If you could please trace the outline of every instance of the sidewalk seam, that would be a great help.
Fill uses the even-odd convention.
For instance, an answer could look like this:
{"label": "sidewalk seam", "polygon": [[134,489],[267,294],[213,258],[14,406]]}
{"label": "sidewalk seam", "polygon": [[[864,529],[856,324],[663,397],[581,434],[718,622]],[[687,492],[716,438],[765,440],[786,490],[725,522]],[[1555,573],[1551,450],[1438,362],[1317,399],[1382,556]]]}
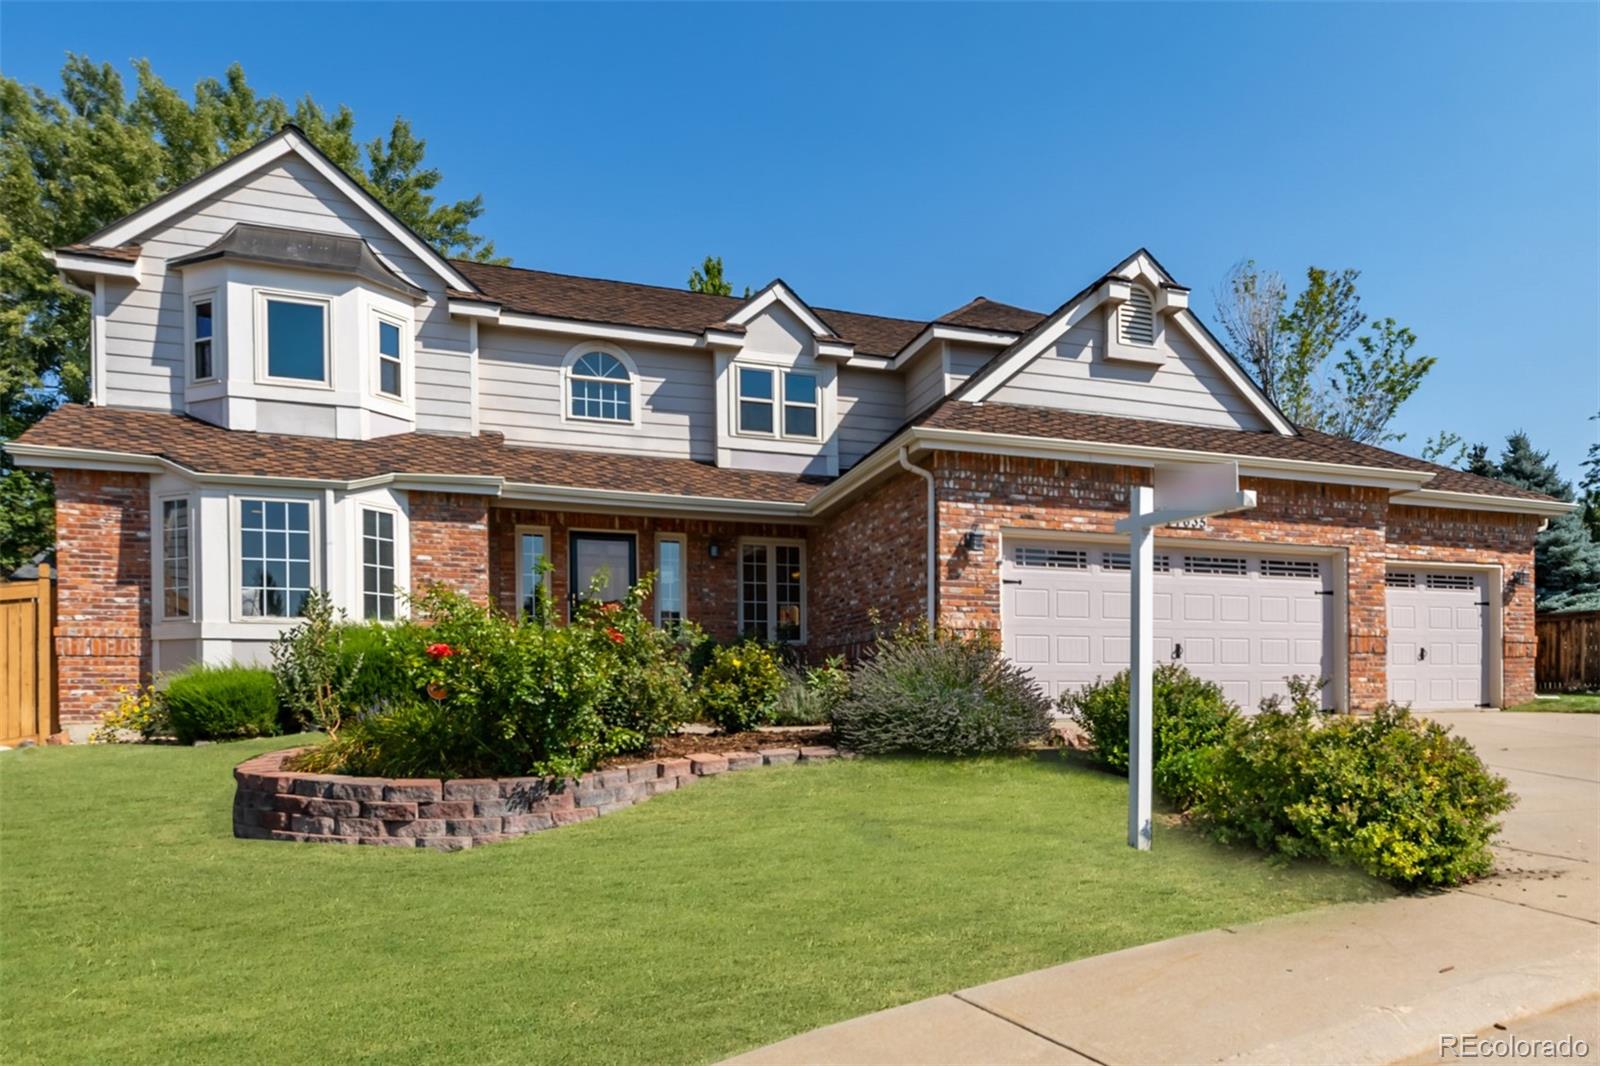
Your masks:
{"label": "sidewalk seam", "polygon": [[1520,907],[1594,926],[1600,926],[1600,921],[1518,901],[1505,899],[1467,888],[1461,888],[1456,890],[1463,894],[1507,905]]}
{"label": "sidewalk seam", "polygon": [[959,992],[951,992],[952,998],[975,1008],[1041,1039],[1053,1045],[1069,1051],[1101,1066],[1109,1066],[1104,1061],[1082,1050],[1054,1038],[1045,1033],[1031,1027],[973,1000],[968,999]]}

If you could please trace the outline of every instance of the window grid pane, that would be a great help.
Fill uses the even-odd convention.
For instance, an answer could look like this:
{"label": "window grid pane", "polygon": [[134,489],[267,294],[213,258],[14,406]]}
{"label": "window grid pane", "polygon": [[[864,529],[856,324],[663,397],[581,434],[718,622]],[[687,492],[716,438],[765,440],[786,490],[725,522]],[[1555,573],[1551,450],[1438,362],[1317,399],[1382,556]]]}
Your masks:
{"label": "window grid pane", "polygon": [[162,503],[163,615],[168,618],[188,617],[190,612],[190,534],[188,500],[169,500]]}
{"label": "window grid pane", "polygon": [[768,639],[768,588],[769,574],[767,545],[744,545],[741,562],[741,612],[743,635],[759,639]]}
{"label": "window grid pane", "polygon": [[321,381],[325,378],[324,325],[324,308],[320,305],[307,304],[276,300],[267,300],[268,356],[268,376],[302,380]]}
{"label": "window grid pane", "polygon": [[659,574],[656,593],[658,624],[669,625],[682,621],[684,608],[683,544],[676,540],[663,540],[658,542],[658,568]]}
{"label": "window grid pane", "polygon": [[571,382],[571,413],[574,417],[626,422],[631,422],[631,384],[605,380],[594,380],[574,376]]}
{"label": "window grid pane", "polygon": [[311,590],[311,573],[309,503],[294,501],[244,500],[241,504],[241,613],[247,617],[298,617]]}
{"label": "window grid pane", "polygon": [[213,377],[212,347],[213,325],[213,305],[209,300],[194,304],[194,377],[198,380]]}
{"label": "window grid pane", "polygon": [[773,370],[740,368],[738,375],[739,413],[739,431],[748,433],[773,434],[775,426]]}
{"label": "window grid pane", "polygon": [[366,619],[391,620],[395,617],[394,544],[394,523],[392,514],[384,511],[363,510],[363,612]]}
{"label": "window grid pane", "polygon": [[521,535],[520,551],[522,600],[520,609],[523,616],[537,616],[538,597],[537,593],[544,580],[543,563],[546,556],[545,539],[544,534],[526,533]]}
{"label": "window grid pane", "polygon": [[775,639],[782,641],[796,641],[801,638],[803,611],[801,590],[802,586],[801,551],[799,545],[778,545],[774,548],[776,569],[775,580],[775,594],[776,612]]}

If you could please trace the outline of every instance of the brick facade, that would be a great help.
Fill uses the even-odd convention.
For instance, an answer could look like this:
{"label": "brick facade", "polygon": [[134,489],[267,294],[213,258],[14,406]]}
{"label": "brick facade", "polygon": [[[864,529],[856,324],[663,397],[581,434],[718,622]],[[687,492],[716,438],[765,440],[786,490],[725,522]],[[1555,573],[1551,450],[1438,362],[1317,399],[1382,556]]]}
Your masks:
{"label": "brick facade", "polygon": [[54,471],[56,502],[57,594],[55,636],[58,711],[62,729],[81,740],[102,715],[116,707],[118,686],[138,687],[150,676],[151,556],[148,475],[66,469]]}
{"label": "brick facade", "polygon": [[442,585],[482,603],[488,602],[490,594],[489,505],[488,496],[449,493],[411,492],[409,502],[412,589],[419,595],[431,586]]}
{"label": "brick facade", "polygon": [[[738,637],[738,543],[743,536],[807,541],[810,530],[805,526],[775,523],[715,521],[669,517],[614,515],[499,507],[492,511],[489,563],[491,590],[495,604],[506,613],[516,612],[518,571],[517,527],[538,527],[546,532],[551,565],[551,593],[563,618],[567,614],[570,592],[569,535],[574,531],[634,533],[638,571],[641,576],[656,569],[656,537],[667,533],[685,537],[685,585],[687,617],[720,641]],[[807,585],[814,602],[816,594],[808,543]],[[717,545],[717,558],[710,557],[711,545]],[[654,613],[653,601],[645,608]]]}
{"label": "brick facade", "polygon": [[833,514],[815,531],[810,562],[814,578],[811,585],[811,652],[815,657],[836,653],[854,657],[874,638],[874,617],[882,628],[923,617],[926,611],[927,555],[927,492],[925,480],[913,474],[900,472]]}

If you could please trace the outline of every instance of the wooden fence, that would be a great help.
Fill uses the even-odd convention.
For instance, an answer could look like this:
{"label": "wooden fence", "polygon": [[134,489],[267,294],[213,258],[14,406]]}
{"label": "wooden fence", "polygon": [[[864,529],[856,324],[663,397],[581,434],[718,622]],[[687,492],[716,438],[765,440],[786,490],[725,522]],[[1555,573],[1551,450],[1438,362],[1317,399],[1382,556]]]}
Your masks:
{"label": "wooden fence", "polygon": [[1542,615],[1536,618],[1537,647],[1535,668],[1537,689],[1541,691],[1600,690],[1600,610],[1560,614]]}
{"label": "wooden fence", "polygon": [[43,741],[55,731],[55,695],[52,642],[54,597],[49,565],[40,564],[37,580],[0,582],[0,744],[13,745],[25,740]]}

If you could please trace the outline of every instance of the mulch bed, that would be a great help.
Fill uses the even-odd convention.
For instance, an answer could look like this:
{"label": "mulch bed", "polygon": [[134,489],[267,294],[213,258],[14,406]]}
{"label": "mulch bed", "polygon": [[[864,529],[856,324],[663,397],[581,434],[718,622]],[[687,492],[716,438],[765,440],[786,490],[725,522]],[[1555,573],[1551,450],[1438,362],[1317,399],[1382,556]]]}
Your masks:
{"label": "mulch bed", "polygon": [[677,758],[700,753],[720,754],[739,751],[755,751],[762,748],[797,747],[819,745],[836,746],[836,738],[828,727],[814,729],[773,731],[757,730],[731,734],[674,734],[658,739],[649,751],[613,756],[601,763],[601,769],[628,765],[650,759]]}

